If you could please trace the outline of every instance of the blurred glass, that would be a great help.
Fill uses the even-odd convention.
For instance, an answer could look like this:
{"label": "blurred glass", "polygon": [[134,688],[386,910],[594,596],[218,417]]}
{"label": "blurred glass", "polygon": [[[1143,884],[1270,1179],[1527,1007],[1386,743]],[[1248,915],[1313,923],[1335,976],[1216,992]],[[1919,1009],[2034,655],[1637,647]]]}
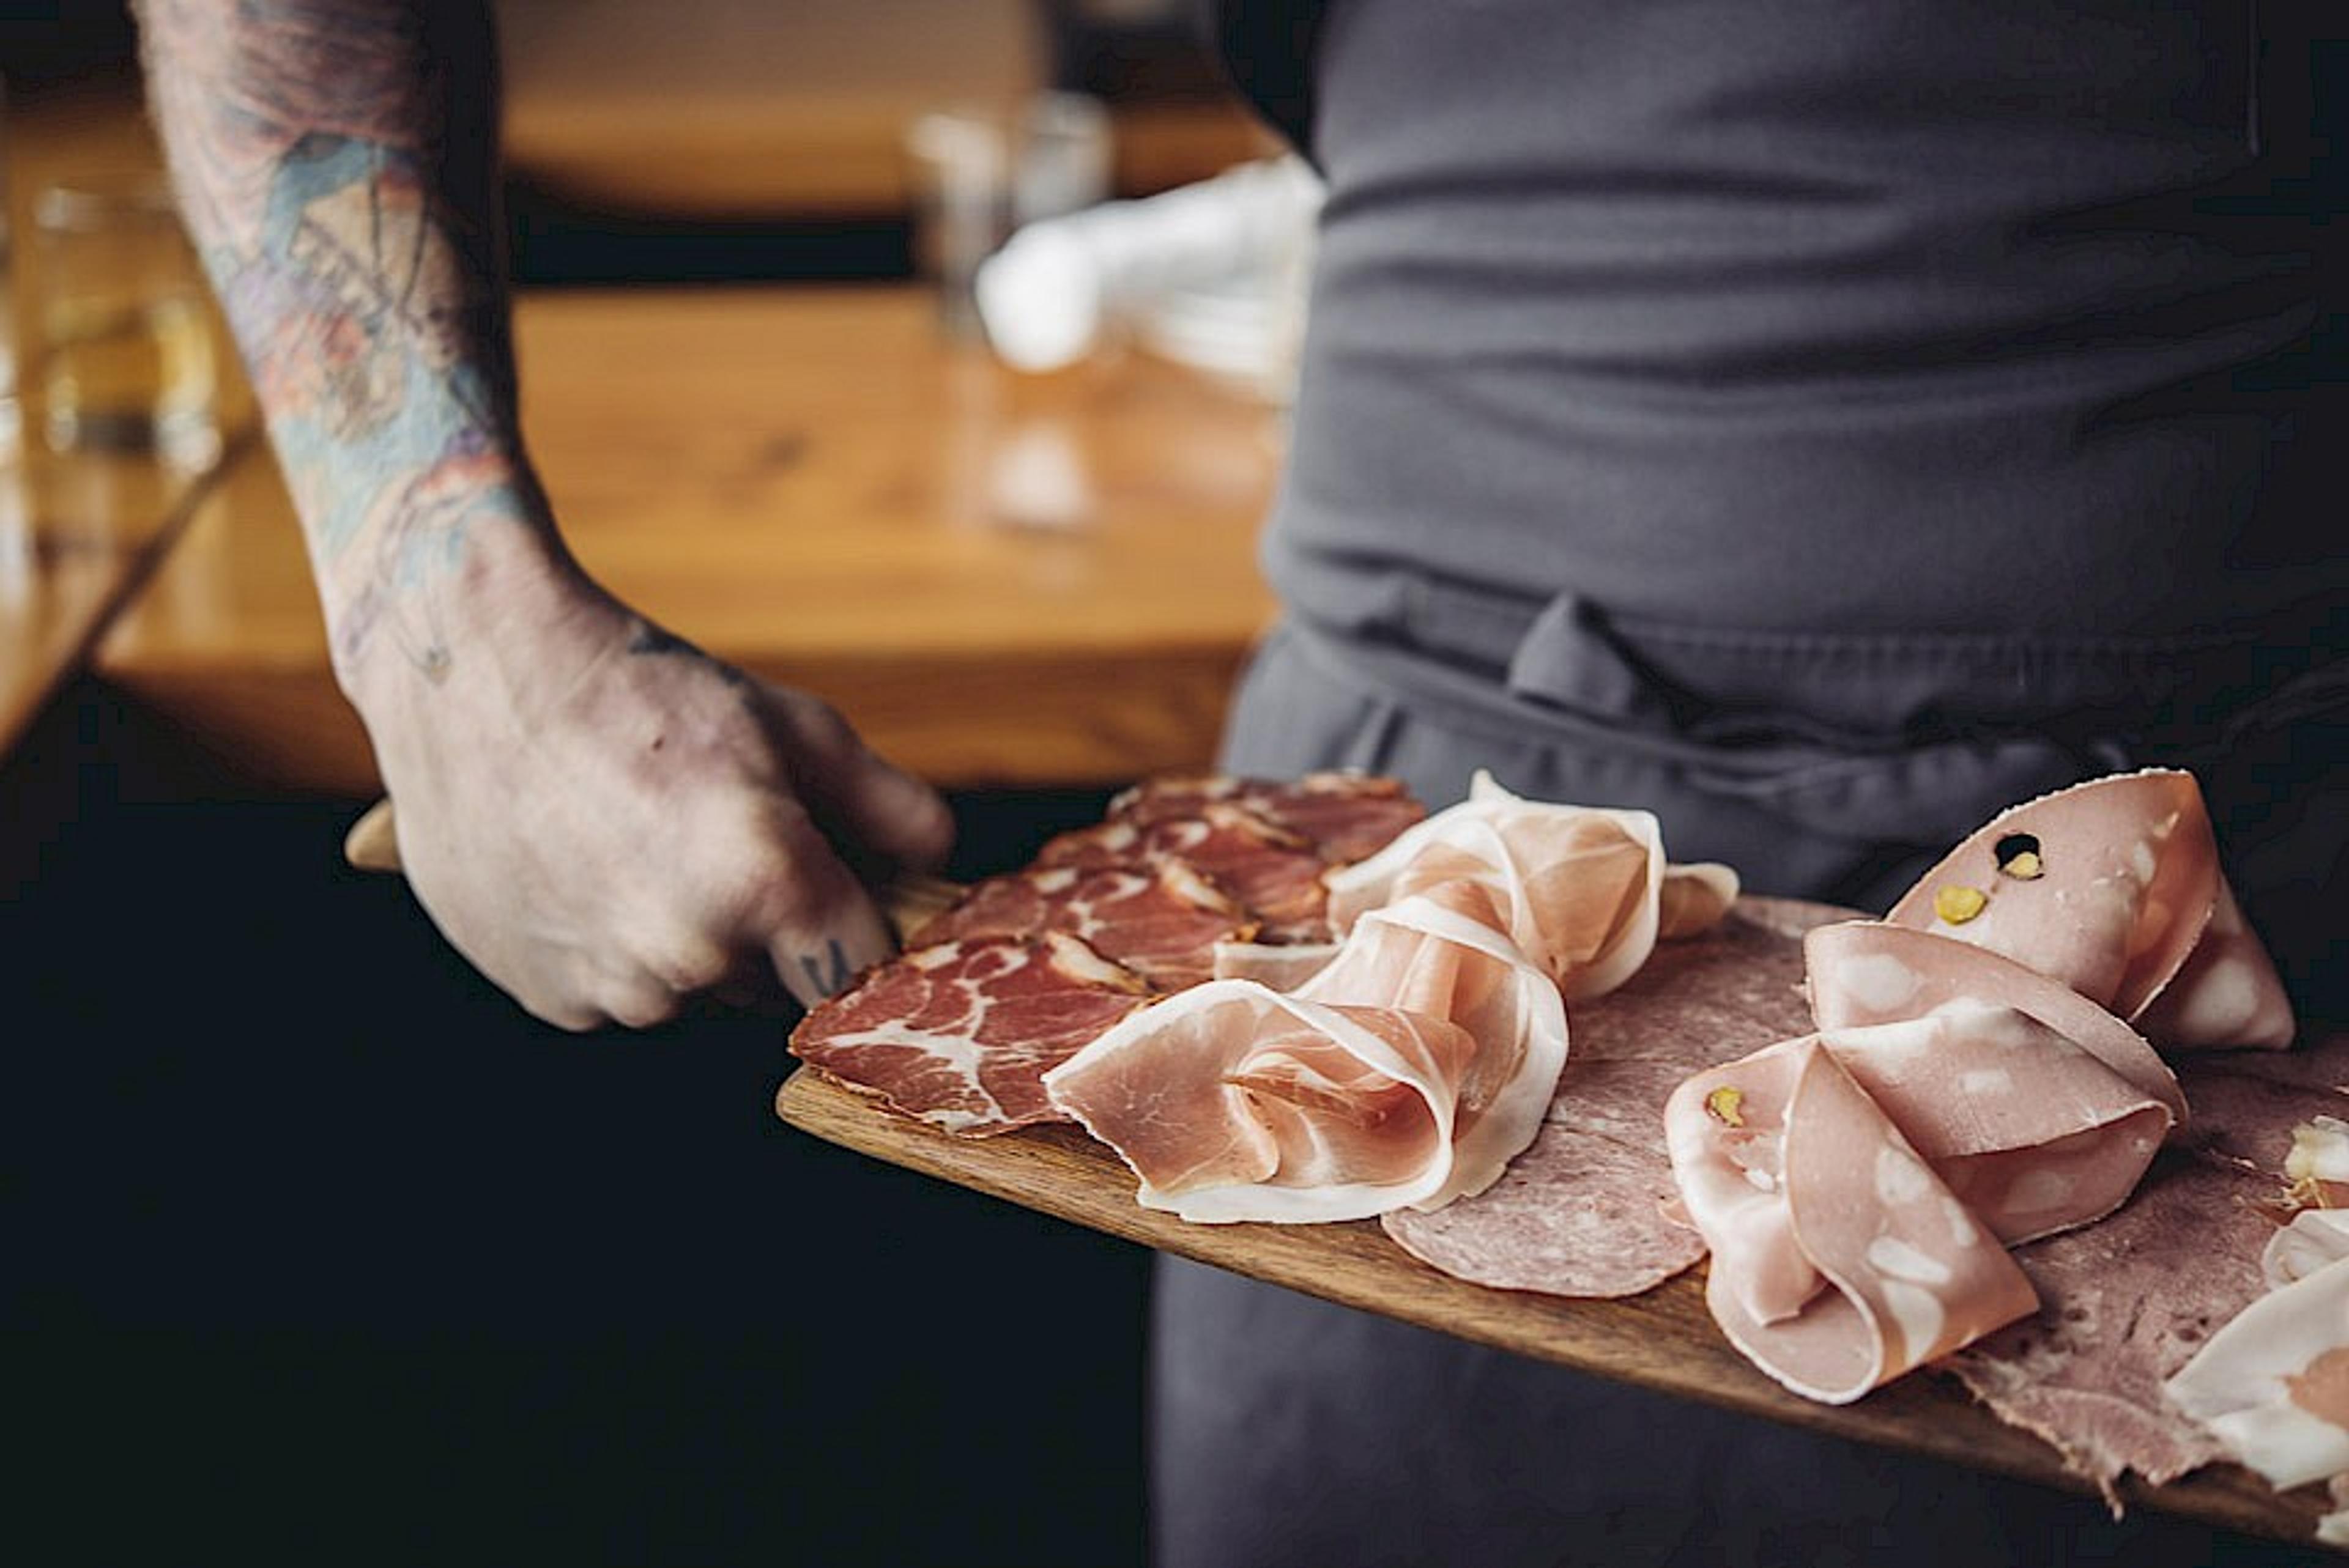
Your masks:
{"label": "blurred glass", "polygon": [[1071,212],[1103,201],[1110,192],[1112,144],[1109,115],[1098,100],[1076,93],[1043,92],[1028,96],[1009,113],[968,107],[944,108],[921,116],[906,135],[917,265],[937,288],[942,325],[956,335],[982,335],[972,288],[980,264],[1021,224]]}
{"label": "blurred glass", "polygon": [[40,401],[47,439],[52,449],[151,453],[174,469],[208,467],[219,455],[217,375],[202,273],[160,179],[145,177],[49,187],[41,192],[34,211],[36,248],[34,296]]}

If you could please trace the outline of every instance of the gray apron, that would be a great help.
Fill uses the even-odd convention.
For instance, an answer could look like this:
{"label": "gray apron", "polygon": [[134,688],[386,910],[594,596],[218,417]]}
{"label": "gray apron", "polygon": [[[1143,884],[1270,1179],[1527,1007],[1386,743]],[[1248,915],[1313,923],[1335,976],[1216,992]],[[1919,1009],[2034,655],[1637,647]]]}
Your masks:
{"label": "gray apron", "polygon": [[[1881,906],[1945,847],[2004,804],[2111,769],[2168,760],[2199,766],[2253,918],[2273,924],[2320,899],[2338,911],[2349,807],[2334,758],[2348,690],[2331,620],[2234,638],[2084,644],[1941,637],[1733,636],[1613,621],[1568,597],[1526,605],[1415,580],[1346,592],[1343,624],[1294,619],[1271,635],[1245,678],[1226,740],[1226,766],[1269,776],[1346,765],[1400,776],[1433,805],[1456,800],[1479,766],[1529,796],[1654,810],[1674,859],[1730,861],[1754,891]],[[1153,1541],[1160,1568],[1237,1568],[1247,1563],[2040,1563],[2127,1550],[2133,1565],[2300,1560],[2256,1542],[2140,1514],[2116,1525],[2094,1501],[1813,1435],[1623,1387],[1179,1262],[1161,1260],[1153,1310]],[[2320,964],[2303,946],[2287,959],[2302,986]]]}

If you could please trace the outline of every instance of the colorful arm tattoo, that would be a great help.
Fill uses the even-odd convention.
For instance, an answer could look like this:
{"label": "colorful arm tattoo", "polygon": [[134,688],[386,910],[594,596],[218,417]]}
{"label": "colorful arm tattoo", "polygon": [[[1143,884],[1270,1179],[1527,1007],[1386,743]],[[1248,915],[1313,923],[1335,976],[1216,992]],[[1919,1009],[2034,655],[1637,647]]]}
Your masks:
{"label": "colorful arm tattoo", "polygon": [[388,636],[413,666],[437,680],[453,662],[441,606],[477,524],[552,528],[518,441],[495,202],[495,62],[485,4],[414,0],[139,0],[151,105],[165,140],[183,211],[244,354],[310,546],[340,668]]}

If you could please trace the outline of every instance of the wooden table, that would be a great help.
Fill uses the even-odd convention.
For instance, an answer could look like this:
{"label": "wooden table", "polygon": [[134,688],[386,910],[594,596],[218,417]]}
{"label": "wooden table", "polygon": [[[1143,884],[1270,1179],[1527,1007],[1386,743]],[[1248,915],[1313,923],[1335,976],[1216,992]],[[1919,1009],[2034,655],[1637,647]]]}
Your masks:
{"label": "wooden table", "polygon": [[[939,337],[929,295],[908,286],[557,294],[523,298],[516,320],[526,428],[568,538],[588,568],[647,614],[757,675],[813,689],[842,707],[880,749],[945,786],[1109,783],[1208,759],[1236,670],[1272,610],[1254,562],[1254,541],[1277,471],[1278,413],[1189,372],[1135,356],[1040,380],[1004,372],[979,348]],[[290,504],[264,448],[233,463],[151,585],[102,644],[99,671],[230,758],[254,789],[365,795],[378,787],[363,733],[336,692]]]}
{"label": "wooden table", "polygon": [[[39,340],[36,303],[41,261],[32,239],[31,214],[43,189],[59,181],[111,181],[156,173],[161,160],[144,119],[126,110],[119,93],[60,92],[13,110],[6,128],[7,228],[17,237],[13,264],[0,274],[0,335],[17,344],[22,429],[13,449],[0,438],[0,757],[5,757],[62,685],[81,669],[105,625],[134,594],[204,490],[208,476],[167,469],[144,456],[99,453],[57,455],[47,451],[38,427]],[[216,313],[212,319],[222,393],[218,417],[232,445],[253,422],[250,397]]]}

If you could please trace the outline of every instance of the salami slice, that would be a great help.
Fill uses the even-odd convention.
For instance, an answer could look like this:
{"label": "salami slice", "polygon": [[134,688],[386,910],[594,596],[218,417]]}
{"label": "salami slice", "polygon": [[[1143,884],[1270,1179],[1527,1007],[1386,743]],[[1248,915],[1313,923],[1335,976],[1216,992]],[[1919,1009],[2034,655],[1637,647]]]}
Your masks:
{"label": "salami slice", "polygon": [[1492,1188],[1431,1212],[1399,1211],[1382,1217],[1381,1225],[1405,1249],[1448,1274],[1480,1284],[1570,1296],[1619,1296],[1638,1294],[1682,1271],[1704,1254],[1698,1232],[1667,1218],[1662,1206],[1677,1195],[1664,1133],[1663,1109],[1672,1090],[1692,1073],[1805,1031],[1810,1019],[1802,992],[1803,929],[1843,912],[1748,898],[1705,934],[1660,949],[1622,988],[1572,1013],[1573,1047],[1537,1135]]}

